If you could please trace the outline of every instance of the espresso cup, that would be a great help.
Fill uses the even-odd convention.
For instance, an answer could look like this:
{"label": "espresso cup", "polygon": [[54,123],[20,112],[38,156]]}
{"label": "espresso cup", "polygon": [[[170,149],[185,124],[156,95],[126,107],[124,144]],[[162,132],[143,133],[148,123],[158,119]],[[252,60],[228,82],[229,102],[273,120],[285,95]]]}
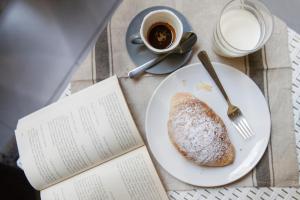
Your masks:
{"label": "espresso cup", "polygon": [[173,50],[178,46],[183,34],[183,26],[181,20],[171,11],[164,9],[160,10],[156,10],[149,13],[145,16],[141,24],[139,33],[137,33],[131,36],[131,42],[134,44],[143,44],[151,51],[157,54],[161,54],[169,52]]}

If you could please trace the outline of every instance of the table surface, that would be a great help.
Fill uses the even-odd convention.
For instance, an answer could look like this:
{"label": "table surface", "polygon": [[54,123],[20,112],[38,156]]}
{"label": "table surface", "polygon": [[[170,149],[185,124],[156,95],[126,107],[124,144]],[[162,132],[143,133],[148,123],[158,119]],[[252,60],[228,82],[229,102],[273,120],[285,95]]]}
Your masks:
{"label": "table surface", "polygon": [[264,2],[274,15],[278,16],[279,17],[288,24],[289,27],[293,29],[297,32],[300,33],[300,19],[299,21],[300,15],[300,11],[299,13],[300,5],[300,1],[298,0],[262,0],[260,1]]}
{"label": "table surface", "polygon": [[[202,193],[199,191],[177,193],[179,192],[173,192],[169,194],[171,199],[195,199],[218,199],[223,196],[222,193],[228,193],[232,199],[236,199],[235,193],[239,194],[247,199],[252,199],[247,196],[257,198],[262,197],[266,199],[267,196],[270,195],[268,192],[266,195],[266,191],[271,190],[271,189],[260,190],[256,188],[245,188],[243,195],[239,193],[242,193],[237,189],[231,189],[226,188],[222,190],[203,190]],[[273,14],[281,18],[293,29],[298,32],[300,32],[300,14],[299,10],[300,6],[300,0],[288,0],[284,1],[280,0],[262,0],[270,9]],[[286,194],[285,189],[281,190],[277,193],[281,196],[278,197],[284,196],[285,197],[280,199],[285,199],[289,198],[296,199],[300,198],[300,191],[293,188],[288,189],[289,194]],[[277,195],[275,194],[270,194],[273,198]],[[257,195],[254,194],[257,193]]]}

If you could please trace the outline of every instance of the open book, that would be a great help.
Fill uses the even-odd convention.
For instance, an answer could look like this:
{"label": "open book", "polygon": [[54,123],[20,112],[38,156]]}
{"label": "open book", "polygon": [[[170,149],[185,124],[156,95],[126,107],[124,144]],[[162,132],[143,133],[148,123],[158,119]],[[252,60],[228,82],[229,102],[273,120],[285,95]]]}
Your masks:
{"label": "open book", "polygon": [[42,109],[19,120],[16,131],[16,136],[19,153],[23,169],[28,180],[34,188],[41,191],[41,200],[88,200],[92,199],[119,200],[142,200],[146,199],[161,200],[168,199],[145,146],[133,120],[123,95],[116,76],[114,76]]}

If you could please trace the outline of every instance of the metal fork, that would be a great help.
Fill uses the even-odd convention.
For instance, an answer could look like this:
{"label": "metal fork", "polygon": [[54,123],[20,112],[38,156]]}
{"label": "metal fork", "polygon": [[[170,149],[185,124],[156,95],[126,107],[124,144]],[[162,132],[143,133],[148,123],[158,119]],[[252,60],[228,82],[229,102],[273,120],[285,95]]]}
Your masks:
{"label": "metal fork", "polygon": [[231,103],[217,75],[209,58],[206,52],[205,51],[201,51],[198,55],[198,57],[203,65],[214,81],[223,95],[228,105],[228,109],[227,114],[233,123],[233,124],[240,134],[244,139],[247,139],[254,135],[254,133],[239,108]]}

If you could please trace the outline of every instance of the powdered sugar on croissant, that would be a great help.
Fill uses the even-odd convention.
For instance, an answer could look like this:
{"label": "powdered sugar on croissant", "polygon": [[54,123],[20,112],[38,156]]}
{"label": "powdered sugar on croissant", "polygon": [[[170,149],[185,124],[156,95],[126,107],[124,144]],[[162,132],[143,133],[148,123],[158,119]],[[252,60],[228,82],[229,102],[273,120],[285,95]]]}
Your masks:
{"label": "powdered sugar on croissant", "polygon": [[172,97],[168,125],[168,132],[173,144],[174,144],[180,153],[187,158],[194,161],[196,164],[206,166],[224,166],[233,162],[234,158],[234,148],[229,139],[226,128],[221,118],[206,104],[189,93],[178,93]]}

